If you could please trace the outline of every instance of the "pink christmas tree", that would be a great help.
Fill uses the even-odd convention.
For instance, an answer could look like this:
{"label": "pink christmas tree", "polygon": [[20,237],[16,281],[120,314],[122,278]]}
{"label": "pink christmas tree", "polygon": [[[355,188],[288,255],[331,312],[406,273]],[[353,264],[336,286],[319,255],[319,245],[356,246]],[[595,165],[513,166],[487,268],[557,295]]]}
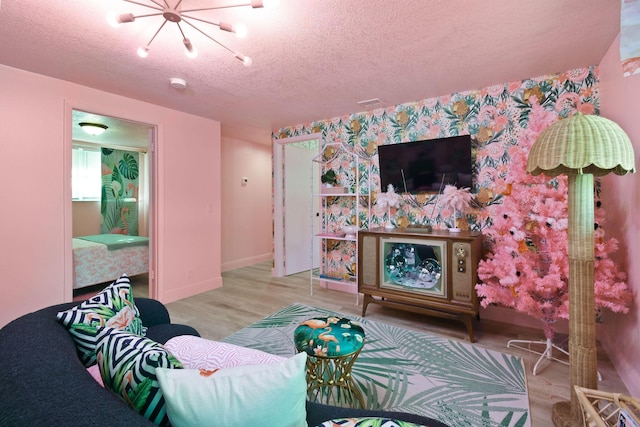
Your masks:
{"label": "pink christmas tree", "polygon": [[[504,183],[505,189],[503,203],[495,206],[492,215],[493,225],[484,232],[491,247],[485,259],[479,263],[478,276],[482,282],[475,287],[483,307],[493,304],[503,305],[541,320],[549,351],[554,334],[556,320],[569,317],[569,293],[568,230],[567,177],[562,176],[552,179],[543,175],[533,176],[526,173],[527,156],[539,133],[559,118],[556,112],[546,110],[533,100],[528,125],[510,152],[512,161]],[[595,211],[595,299],[596,309],[607,308],[614,312],[627,313],[631,295],[625,282],[625,276],[609,258],[609,254],[618,249],[615,238],[606,238],[604,231],[604,209],[597,203]]]}

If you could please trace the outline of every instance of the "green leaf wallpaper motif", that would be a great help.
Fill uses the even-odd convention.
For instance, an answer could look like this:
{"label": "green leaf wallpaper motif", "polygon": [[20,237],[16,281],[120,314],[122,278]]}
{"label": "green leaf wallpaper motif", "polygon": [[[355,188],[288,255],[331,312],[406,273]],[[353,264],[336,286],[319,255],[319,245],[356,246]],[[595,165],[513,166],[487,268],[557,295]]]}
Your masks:
{"label": "green leaf wallpaper motif", "polygon": [[[352,369],[353,378],[365,397],[367,409],[391,409],[429,416],[452,426],[488,426],[523,427],[530,426],[528,398],[524,366],[521,358],[485,349],[479,346],[438,337],[355,316],[346,316],[362,324],[366,335],[365,344]],[[300,322],[313,317],[345,316],[337,312],[295,303],[224,339],[226,342],[284,356],[291,356],[295,354],[293,335],[295,329]]]}
{"label": "green leaf wallpaper motif", "polygon": [[130,153],[124,153],[122,159],[118,162],[119,169],[124,177],[129,180],[136,180],[138,177],[138,162],[137,158]]}
{"label": "green leaf wallpaper motif", "polygon": [[101,208],[102,220],[100,232],[104,234],[115,234],[138,235],[138,201],[139,179],[139,153],[133,153],[126,151],[106,148],[102,148],[102,193]]}

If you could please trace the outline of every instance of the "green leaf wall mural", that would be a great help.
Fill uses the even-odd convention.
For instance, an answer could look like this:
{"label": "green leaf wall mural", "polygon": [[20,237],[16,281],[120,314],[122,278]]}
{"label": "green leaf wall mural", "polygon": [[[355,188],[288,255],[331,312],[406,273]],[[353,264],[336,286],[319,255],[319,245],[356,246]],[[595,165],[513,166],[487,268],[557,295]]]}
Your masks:
{"label": "green leaf wall mural", "polygon": [[138,202],[139,180],[139,153],[106,148],[102,148],[102,189],[101,212],[102,217],[101,234],[115,234],[138,235]]}

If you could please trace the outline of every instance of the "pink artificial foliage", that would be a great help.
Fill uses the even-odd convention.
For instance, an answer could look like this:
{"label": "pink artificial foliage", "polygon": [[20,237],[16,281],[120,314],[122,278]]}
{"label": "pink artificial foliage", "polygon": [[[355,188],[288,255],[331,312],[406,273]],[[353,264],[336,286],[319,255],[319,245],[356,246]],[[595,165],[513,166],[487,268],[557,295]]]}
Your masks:
{"label": "pink artificial foliage", "polygon": [[458,188],[452,185],[446,185],[440,197],[440,201],[445,205],[458,212],[463,212],[469,208],[473,196],[470,192],[470,188]]}
{"label": "pink artificial foliage", "polygon": [[[492,226],[484,231],[491,246],[485,259],[479,262],[478,275],[482,282],[475,286],[483,307],[493,304],[503,305],[541,320],[546,338],[552,339],[555,331],[554,323],[561,318],[569,318],[568,208],[566,175],[551,179],[543,175],[533,176],[526,173],[527,156],[539,133],[558,119],[557,112],[545,110],[534,98],[527,127],[519,137],[517,146],[509,151],[512,161],[504,181],[506,186],[502,204],[492,206]],[[597,311],[605,307],[614,312],[628,312],[631,294],[625,282],[625,276],[609,258],[609,254],[617,250],[617,241],[612,238],[607,239],[603,230],[605,210],[597,205],[595,212],[596,229],[595,234],[595,302]]]}

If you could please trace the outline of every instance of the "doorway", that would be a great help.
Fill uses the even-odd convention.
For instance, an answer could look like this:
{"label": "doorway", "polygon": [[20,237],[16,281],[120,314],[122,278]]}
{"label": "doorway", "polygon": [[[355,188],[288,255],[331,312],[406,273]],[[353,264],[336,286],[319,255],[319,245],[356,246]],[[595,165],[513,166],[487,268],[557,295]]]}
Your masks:
{"label": "doorway", "polygon": [[[129,274],[135,296],[144,297],[155,295],[154,260],[154,247],[152,236],[154,213],[152,193],[155,159],[155,126],[73,108],[71,112],[71,140],[72,160],[70,168],[74,173],[81,168],[77,162],[98,158],[98,170],[93,162],[88,168],[92,174],[99,173],[100,177],[101,194],[84,197],[78,195],[76,183],[88,180],[72,175],[72,196],[70,217],[73,257],[71,292],[74,299],[82,299],[100,290],[117,278],[110,275]],[[148,245],[142,254],[142,248],[126,248],[132,254],[125,266],[112,267],[113,273],[107,273],[109,262],[94,262],[95,274],[76,274],[77,257],[76,246],[90,245],[82,237],[114,233],[148,238]],[[86,133],[80,123],[96,124],[105,131],[99,134]],[[106,191],[111,199],[107,204]],[[110,164],[104,159],[113,159]],[[104,283],[100,281],[109,277]]]}
{"label": "doorway", "polygon": [[[311,219],[318,221],[317,217],[312,214],[312,193],[311,189],[312,181],[312,159],[317,156],[322,135],[318,133],[303,136],[274,140],[274,267],[271,275],[278,277],[310,269],[319,264],[319,249],[312,252]],[[288,198],[287,191],[293,191]]]}

